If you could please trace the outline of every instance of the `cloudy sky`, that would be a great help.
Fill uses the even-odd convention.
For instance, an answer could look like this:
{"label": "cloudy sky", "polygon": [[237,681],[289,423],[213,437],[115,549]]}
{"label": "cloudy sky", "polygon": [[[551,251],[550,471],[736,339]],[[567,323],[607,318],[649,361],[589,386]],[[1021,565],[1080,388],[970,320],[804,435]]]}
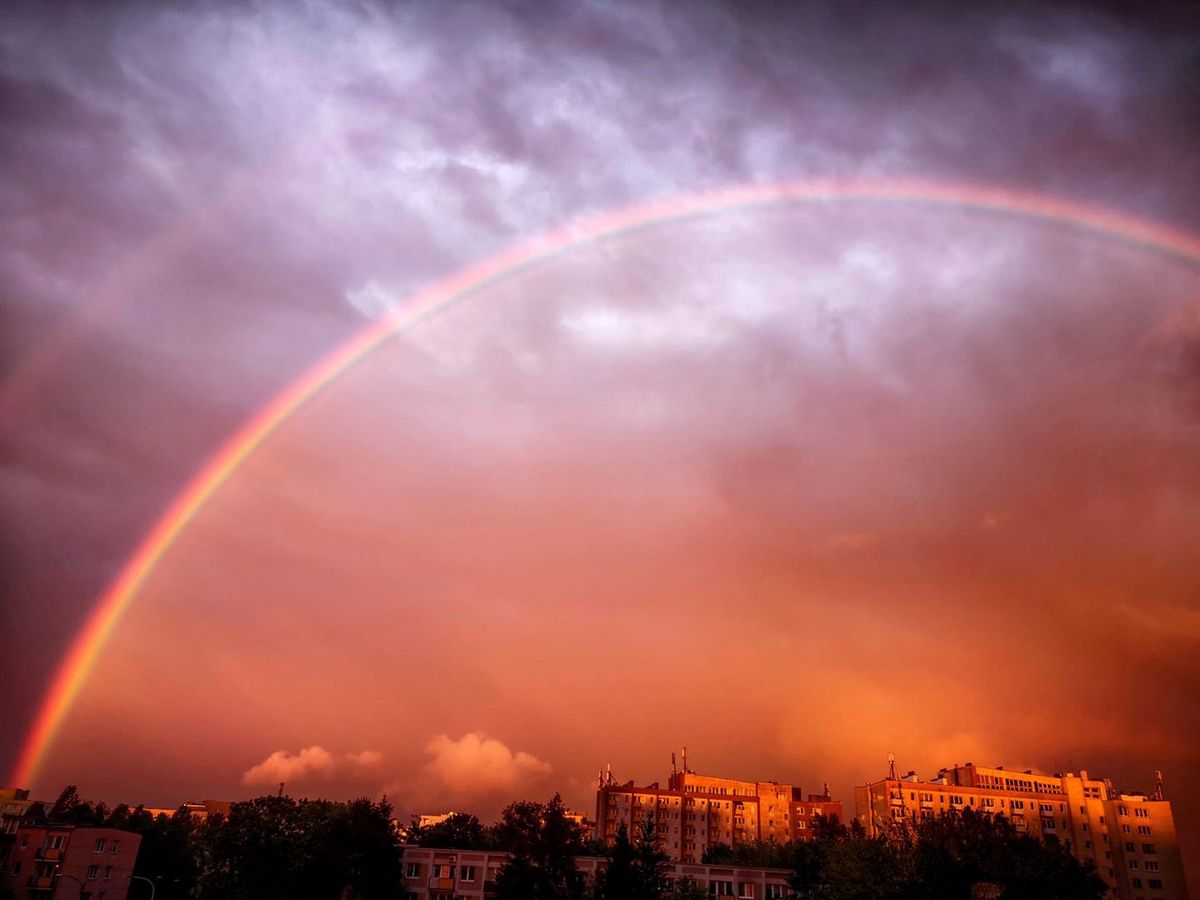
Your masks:
{"label": "cloudy sky", "polygon": [[[932,203],[834,202],[729,211],[594,243],[495,285],[386,345],[297,414],[221,488],[154,571],[110,642],[32,787],[48,795],[70,780],[87,796],[163,805],[200,797],[244,797],[286,781],[295,793],[389,793],[404,813],[463,807],[491,816],[507,799],[559,792],[588,809],[595,770],[609,761],[620,779],[659,780],[683,743],[699,770],[848,789],[882,773],[889,750],[918,772],[967,761],[1106,773],[1128,789],[1147,789],[1161,767],[1194,859],[1200,843],[1200,669],[1200,275],[1197,266],[1104,234]],[[541,232],[635,204],[740,184],[832,177],[971,182],[1036,192],[1200,232],[1200,18],[1187,6],[1146,7],[1139,17],[1093,5],[943,10],[698,5],[268,3],[32,5],[3,13],[0,442],[4,538],[0,766],[11,768],[52,673],[87,612],[173,497],[231,433],[319,357],[430,282]]]}

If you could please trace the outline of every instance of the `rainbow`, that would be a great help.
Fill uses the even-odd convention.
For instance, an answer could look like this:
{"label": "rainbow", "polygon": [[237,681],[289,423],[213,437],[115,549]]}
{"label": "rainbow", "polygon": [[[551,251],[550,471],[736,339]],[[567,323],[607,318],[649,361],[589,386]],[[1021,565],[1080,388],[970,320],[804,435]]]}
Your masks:
{"label": "rainbow", "polygon": [[1022,216],[1100,234],[1200,265],[1200,238],[1180,230],[1117,213],[1037,194],[984,186],[889,179],[824,179],[735,187],[639,205],[555,230],[477,263],[427,287],[399,309],[368,326],[306,371],[242,426],[196,474],[165,511],[91,611],[59,665],[27,735],[9,782],[18,786],[32,786],[58,732],[107,641],[154,567],[211,497],[252,454],[303,405],[395,335],[495,283],[575,249],[637,230],[737,209],[793,203],[847,200],[914,203]]}

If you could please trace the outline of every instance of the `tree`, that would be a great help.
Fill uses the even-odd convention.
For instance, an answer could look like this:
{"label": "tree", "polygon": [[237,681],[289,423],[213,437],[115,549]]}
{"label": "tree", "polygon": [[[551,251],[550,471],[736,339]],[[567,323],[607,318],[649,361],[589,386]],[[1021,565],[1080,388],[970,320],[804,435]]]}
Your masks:
{"label": "tree", "polygon": [[686,877],[677,882],[672,895],[672,900],[708,900],[709,896],[709,892],[695,880],[689,877]]}
{"label": "tree", "polygon": [[484,827],[476,816],[464,813],[454,813],[441,822],[423,827],[415,827],[409,842],[424,847],[475,850],[488,849],[494,842],[494,838]]}
{"label": "tree", "polygon": [[234,804],[227,822],[215,815],[198,830],[195,843],[200,871],[198,895],[233,900],[286,900],[314,900],[342,896],[369,899],[394,897],[402,885],[401,865],[391,824],[392,808],[384,801],[375,804],[365,798],[348,803],[269,796]]}
{"label": "tree", "polygon": [[583,850],[581,831],[576,823],[568,818],[560,796],[556,794],[552,800],[545,804],[529,801],[520,801],[509,805],[503,812],[495,831],[500,849],[506,850],[511,856],[497,873],[496,892],[498,900],[581,900],[584,892],[584,880],[575,863],[575,859]]}

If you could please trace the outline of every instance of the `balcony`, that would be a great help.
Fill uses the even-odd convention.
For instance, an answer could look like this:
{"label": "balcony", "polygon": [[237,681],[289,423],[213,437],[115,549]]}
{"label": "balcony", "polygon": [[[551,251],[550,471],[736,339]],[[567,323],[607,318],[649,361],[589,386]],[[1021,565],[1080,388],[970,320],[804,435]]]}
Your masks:
{"label": "balcony", "polygon": [[32,889],[53,889],[55,881],[54,876],[44,876],[30,875],[26,882],[27,886]]}
{"label": "balcony", "polygon": [[43,848],[36,849],[36,859],[41,860],[48,860],[53,861],[62,859],[64,854],[63,848]]}
{"label": "balcony", "polygon": [[431,890],[448,891],[453,891],[455,887],[455,878],[443,878],[431,877],[428,882],[428,886]]}

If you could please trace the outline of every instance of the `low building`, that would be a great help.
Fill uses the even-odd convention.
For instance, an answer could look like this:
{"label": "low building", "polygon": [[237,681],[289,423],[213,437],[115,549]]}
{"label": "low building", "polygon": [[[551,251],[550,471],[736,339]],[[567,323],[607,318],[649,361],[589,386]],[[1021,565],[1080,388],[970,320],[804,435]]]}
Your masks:
{"label": "low building", "polygon": [[1063,842],[1079,860],[1092,863],[1109,887],[1109,896],[1123,900],[1186,900],[1187,894],[1171,805],[1162,795],[1161,777],[1154,795],[1116,792],[1109,780],[1092,778],[1087,771],[1052,775],[1031,769],[1017,770],[968,764],[941,769],[933,779],[920,779],[913,771],[898,777],[893,768],[888,777],[855,789],[856,814],[871,836],[952,810],[969,808],[1008,817],[1017,831]]}
{"label": "low building", "polygon": [[[494,896],[497,875],[508,854],[497,852],[434,849],[408,845],[403,848],[405,900],[481,900]],[[732,866],[714,866],[672,862],[667,868],[667,876],[673,882],[692,879],[712,897],[748,900],[778,900],[789,896],[788,882],[791,872],[787,870]],[[591,881],[608,862],[603,857],[578,857],[575,862],[580,871]]]}
{"label": "low building", "polygon": [[687,768],[686,754],[683,769],[672,772],[664,789],[657,783],[638,788],[632,781],[617,785],[609,772],[601,774],[597,794],[596,836],[610,845],[622,824],[633,837],[648,817],[653,820],[659,847],[674,861],[699,864],[706,849],[719,844],[736,846],[758,842],[777,843],[810,839],[816,817],[843,816],[842,802],[831,799],[827,789],[821,794],[803,794],[798,786],[780,782],[746,781],[716,776],[702,775]]}

